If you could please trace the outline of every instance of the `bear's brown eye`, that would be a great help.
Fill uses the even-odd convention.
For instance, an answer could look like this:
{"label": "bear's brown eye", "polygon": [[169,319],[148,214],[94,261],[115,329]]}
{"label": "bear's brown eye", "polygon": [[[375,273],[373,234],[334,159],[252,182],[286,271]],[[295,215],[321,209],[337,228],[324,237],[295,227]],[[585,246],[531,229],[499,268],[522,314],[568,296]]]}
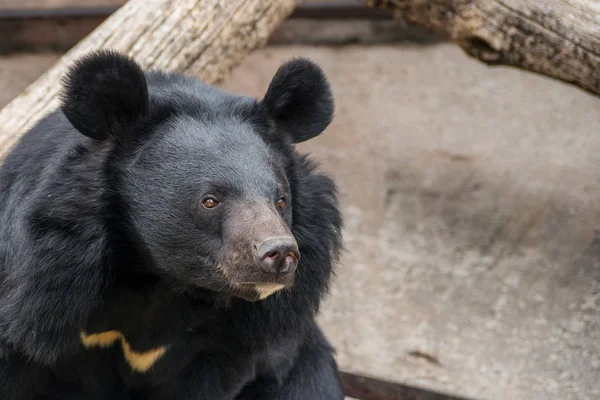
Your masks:
{"label": "bear's brown eye", "polygon": [[203,207],[209,209],[211,209],[217,206],[218,205],[218,201],[215,199],[211,197],[204,199],[202,202]]}
{"label": "bear's brown eye", "polygon": [[284,198],[280,198],[277,202],[276,204],[279,209],[283,209],[286,203]]}

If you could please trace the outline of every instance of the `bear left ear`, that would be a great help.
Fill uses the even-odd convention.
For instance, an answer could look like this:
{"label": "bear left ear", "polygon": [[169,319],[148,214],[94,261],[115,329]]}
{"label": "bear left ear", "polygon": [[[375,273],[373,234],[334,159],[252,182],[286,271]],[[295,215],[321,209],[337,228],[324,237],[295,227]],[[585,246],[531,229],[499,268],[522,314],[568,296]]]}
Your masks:
{"label": "bear left ear", "polygon": [[130,58],[112,51],[102,50],[87,55],[78,60],[70,69],[64,78],[61,109],[67,118],[78,131],[92,139],[103,140],[117,135],[124,126],[145,116],[147,112],[149,102],[147,84],[145,76],[139,65]]}
{"label": "bear left ear", "polygon": [[325,130],[332,120],[334,111],[334,104],[331,89],[326,77],[320,67],[308,59],[299,58],[285,63],[278,69],[271,82],[262,102],[271,116],[279,127],[290,134],[294,143],[299,143],[315,137]]}

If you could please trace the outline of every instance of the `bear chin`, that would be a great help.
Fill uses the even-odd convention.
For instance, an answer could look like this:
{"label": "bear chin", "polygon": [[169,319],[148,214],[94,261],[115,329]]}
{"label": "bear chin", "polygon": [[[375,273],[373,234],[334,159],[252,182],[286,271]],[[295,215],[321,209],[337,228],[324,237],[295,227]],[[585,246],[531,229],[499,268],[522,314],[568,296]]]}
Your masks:
{"label": "bear chin", "polygon": [[290,287],[283,284],[277,283],[264,283],[262,284],[247,284],[237,285],[235,289],[230,292],[232,296],[237,297],[250,302],[262,301],[275,294]]}

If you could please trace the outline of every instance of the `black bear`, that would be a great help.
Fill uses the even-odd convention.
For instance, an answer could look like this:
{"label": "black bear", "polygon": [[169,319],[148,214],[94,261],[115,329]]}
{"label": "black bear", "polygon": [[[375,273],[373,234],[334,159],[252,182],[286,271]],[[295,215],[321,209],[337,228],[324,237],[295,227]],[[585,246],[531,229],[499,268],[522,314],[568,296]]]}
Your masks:
{"label": "black bear", "polygon": [[343,398],[334,351],[314,320],[341,247],[341,220],[335,185],[306,155],[299,154],[294,145],[319,135],[331,123],[334,107],[330,86],[321,68],[303,57],[292,60],[279,67],[262,99],[232,94],[182,75],[156,71],[143,71],[134,60],[112,51],[96,51],[78,60],[65,76],[61,107],[31,129],[5,159],[0,169],[0,400],[60,399],[339,400]]}

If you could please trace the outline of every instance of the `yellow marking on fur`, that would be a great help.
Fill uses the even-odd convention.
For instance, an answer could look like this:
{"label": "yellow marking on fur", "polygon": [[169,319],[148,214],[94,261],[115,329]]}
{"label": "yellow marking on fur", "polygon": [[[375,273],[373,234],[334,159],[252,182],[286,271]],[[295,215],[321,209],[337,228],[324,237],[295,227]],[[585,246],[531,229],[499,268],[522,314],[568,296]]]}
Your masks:
{"label": "yellow marking on fur", "polygon": [[149,370],[154,364],[166,351],[165,345],[142,353],[136,352],[132,350],[128,342],[123,338],[122,343],[124,354],[125,357],[132,369],[133,369],[139,372],[145,372]]}
{"label": "yellow marking on fur", "polygon": [[285,286],[286,285],[278,284],[265,284],[261,285],[258,285],[254,288],[259,295],[259,299],[263,300],[267,298],[276,292],[284,288]]}
{"label": "yellow marking on fur", "polygon": [[122,335],[120,332],[112,330],[100,333],[96,333],[88,335],[82,332],[81,337],[83,345],[88,348],[96,346],[104,348],[110,347],[115,342],[118,340],[121,340]]}
{"label": "yellow marking on fur", "polygon": [[138,372],[147,372],[160,357],[164,355],[167,347],[163,346],[144,352],[137,352],[131,349],[131,347],[121,332],[112,330],[106,332],[90,334],[90,336],[84,332],[81,333],[81,338],[83,345],[87,348],[98,346],[98,347],[105,348],[109,347],[117,341],[121,342],[123,353],[125,359],[132,369]]}

